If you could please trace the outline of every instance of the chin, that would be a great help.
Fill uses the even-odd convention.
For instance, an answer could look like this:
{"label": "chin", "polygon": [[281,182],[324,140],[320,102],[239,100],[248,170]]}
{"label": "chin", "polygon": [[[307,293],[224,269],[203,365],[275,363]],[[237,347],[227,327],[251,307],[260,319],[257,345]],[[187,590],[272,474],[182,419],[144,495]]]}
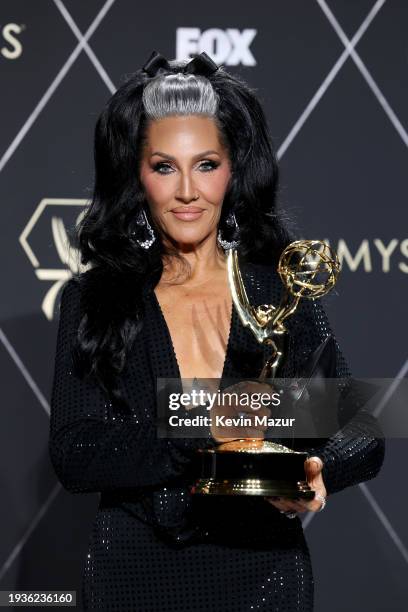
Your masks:
{"label": "chin", "polygon": [[172,236],[171,238],[173,242],[184,247],[188,247],[191,246],[192,248],[202,242],[205,238],[205,236],[198,236],[194,237],[188,236],[182,236],[178,235],[180,236]]}
{"label": "chin", "polygon": [[171,231],[166,232],[168,237],[174,242],[179,243],[185,245],[189,244],[193,245],[199,243],[205,239],[209,235],[210,231],[205,232],[194,230],[192,227],[191,230]]}

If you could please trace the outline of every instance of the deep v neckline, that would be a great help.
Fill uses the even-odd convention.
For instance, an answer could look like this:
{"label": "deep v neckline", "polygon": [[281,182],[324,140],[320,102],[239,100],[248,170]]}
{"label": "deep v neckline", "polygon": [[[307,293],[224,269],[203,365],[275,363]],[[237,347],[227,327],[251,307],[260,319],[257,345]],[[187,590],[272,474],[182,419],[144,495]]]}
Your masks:
{"label": "deep v neckline", "polygon": [[[170,349],[171,354],[175,370],[177,373],[177,377],[180,381],[182,379],[180,366],[175,349],[174,344],[167,321],[157,296],[153,287],[152,292],[154,302],[166,333],[168,345]],[[232,301],[228,335],[222,370],[220,378],[218,379],[220,385],[222,383],[226,375],[226,370],[231,350],[232,334],[235,321],[235,307],[231,295],[231,303]]]}

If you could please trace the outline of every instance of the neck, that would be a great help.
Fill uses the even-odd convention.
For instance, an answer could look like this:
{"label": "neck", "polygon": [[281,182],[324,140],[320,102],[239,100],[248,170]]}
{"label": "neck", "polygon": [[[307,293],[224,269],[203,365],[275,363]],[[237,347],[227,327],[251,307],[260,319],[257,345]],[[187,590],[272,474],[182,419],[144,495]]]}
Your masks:
{"label": "neck", "polygon": [[185,285],[197,285],[208,281],[215,277],[214,275],[226,269],[226,256],[222,249],[220,249],[216,240],[202,242],[199,246],[191,245],[175,245],[178,252],[188,264],[191,271],[190,275],[183,267],[180,261],[175,257],[165,257],[163,262],[164,268],[161,280],[164,282],[182,278]]}

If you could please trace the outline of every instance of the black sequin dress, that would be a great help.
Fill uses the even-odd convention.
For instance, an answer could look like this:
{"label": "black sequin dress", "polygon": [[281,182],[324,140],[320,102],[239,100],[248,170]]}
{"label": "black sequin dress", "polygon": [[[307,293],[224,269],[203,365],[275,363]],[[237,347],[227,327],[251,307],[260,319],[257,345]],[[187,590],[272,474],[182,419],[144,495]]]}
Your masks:
{"label": "black sequin dress", "polygon": [[[100,492],[100,503],[92,528],[84,567],[82,591],[85,609],[125,612],[248,612],[252,611],[307,612],[313,610],[314,581],[309,553],[300,518],[289,519],[261,497],[215,497],[201,505],[189,491],[197,448],[214,446],[213,438],[181,439],[158,438],[156,432],[156,377],[178,378],[180,373],[168,328],[156,297],[151,287],[144,290],[145,310],[144,324],[123,375],[123,389],[132,406],[132,416],[118,415],[97,387],[76,377],[71,369],[70,348],[81,317],[81,287],[72,279],[67,282],[62,294],[51,407],[49,450],[56,473],[65,488],[73,493]],[[324,460],[323,476],[328,495],[376,476],[384,459],[384,442],[381,431],[373,418],[365,414],[364,425],[350,424],[314,452]],[[293,376],[310,353],[332,332],[320,301],[301,300],[298,310],[288,321],[290,339],[282,376]],[[265,360],[265,350],[256,341],[249,329],[243,327],[233,306],[223,377],[257,377]],[[278,303],[283,288],[276,272],[268,267],[248,263],[240,267],[251,304]],[[338,356],[337,376],[350,376],[337,343]]]}

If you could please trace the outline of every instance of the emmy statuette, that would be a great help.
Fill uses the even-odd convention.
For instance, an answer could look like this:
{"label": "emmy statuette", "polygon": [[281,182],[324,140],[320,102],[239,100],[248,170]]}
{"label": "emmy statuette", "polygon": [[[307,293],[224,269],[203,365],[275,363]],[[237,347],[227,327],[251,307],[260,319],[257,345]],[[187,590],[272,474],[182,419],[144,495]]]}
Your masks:
{"label": "emmy statuette", "polygon": [[[328,293],[336,283],[340,268],[337,256],[326,242],[315,240],[298,240],[288,245],[281,254],[278,265],[278,272],[285,289],[279,306],[264,304],[254,307],[249,302],[239,266],[237,249],[228,249],[228,278],[234,305],[244,326],[249,327],[258,342],[270,346],[271,354],[260,372],[259,381],[272,382],[284,358],[285,320],[295,312],[301,298],[316,299]],[[273,441],[255,438],[243,438],[219,444],[216,448],[199,450],[201,462],[201,476],[191,488],[192,494],[205,495],[259,495],[292,498],[313,499],[314,493],[305,480],[304,462],[308,456],[307,452],[294,450]]]}

